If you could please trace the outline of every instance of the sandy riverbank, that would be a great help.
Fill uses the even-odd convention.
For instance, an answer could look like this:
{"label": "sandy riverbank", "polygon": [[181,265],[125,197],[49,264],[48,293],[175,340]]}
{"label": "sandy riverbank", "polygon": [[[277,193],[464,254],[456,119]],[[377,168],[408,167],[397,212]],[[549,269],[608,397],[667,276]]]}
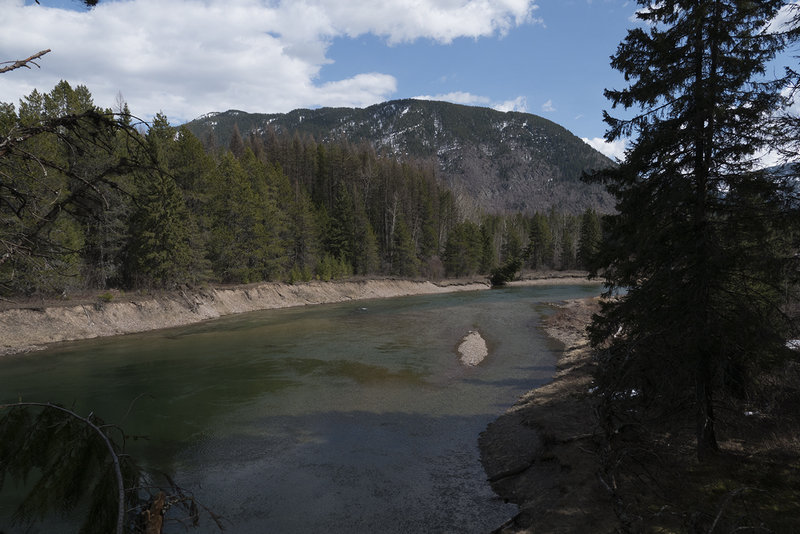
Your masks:
{"label": "sandy riverbank", "polygon": [[[39,349],[56,342],[132,333],[186,325],[233,314],[260,310],[367,299],[489,289],[488,281],[481,279],[437,282],[390,279],[374,280],[355,280],[293,284],[271,283],[231,287],[210,287],[191,291],[187,290],[156,293],[136,293],[106,292],[89,295],[77,295],[65,300],[40,300],[32,299],[22,302],[4,302],[0,308],[0,356]],[[575,284],[588,283],[582,273],[565,272],[561,273],[540,273],[515,283],[522,285],[565,283]]]}
{"label": "sandy riverbank", "polygon": [[125,334],[186,325],[233,314],[261,310],[366,299],[487,289],[488,282],[473,281],[445,284],[417,281],[385,279],[356,281],[312,282],[299,284],[267,283],[242,287],[214,288],[153,294],[137,294],[105,293],[92,300],[81,298],[74,302],[49,302],[37,308],[34,303],[0,311],[0,355],[36,350],[55,342]]}

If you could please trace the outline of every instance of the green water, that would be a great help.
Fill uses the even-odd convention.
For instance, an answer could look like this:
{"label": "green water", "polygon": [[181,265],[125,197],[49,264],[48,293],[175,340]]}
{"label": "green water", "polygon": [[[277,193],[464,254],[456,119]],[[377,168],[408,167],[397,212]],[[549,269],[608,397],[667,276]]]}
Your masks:
{"label": "green water", "polygon": [[[547,302],[598,294],[598,287],[545,286],[386,299],[251,313],[186,327],[136,335],[60,344],[46,351],[0,360],[0,401],[52,401],[72,406],[81,414],[93,411],[108,421],[122,424],[129,434],[147,435],[149,440],[132,443],[130,451],[146,465],[166,470],[184,487],[191,487],[201,502],[226,518],[229,532],[488,532],[514,514],[516,508],[497,499],[486,484],[477,449],[477,435],[523,392],[550,379],[555,347],[536,327]],[[464,367],[457,358],[456,347],[470,330],[478,330],[488,343],[490,356],[476,368]],[[12,506],[7,498],[0,502],[0,532],[19,532],[6,523]]]}

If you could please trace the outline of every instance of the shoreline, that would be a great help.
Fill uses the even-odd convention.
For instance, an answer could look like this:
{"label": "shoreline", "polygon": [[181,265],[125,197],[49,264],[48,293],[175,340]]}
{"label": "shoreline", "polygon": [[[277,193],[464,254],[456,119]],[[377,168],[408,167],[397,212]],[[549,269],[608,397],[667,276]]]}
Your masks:
{"label": "shoreline", "polygon": [[478,438],[481,461],[493,490],[500,498],[518,505],[520,512],[493,532],[506,534],[519,534],[533,532],[582,532],[590,525],[593,533],[617,533],[619,525],[609,494],[598,481],[600,436],[593,406],[591,369],[594,365],[585,329],[592,315],[598,308],[598,298],[571,300],[555,306],[556,312],[542,321],[545,334],[564,345],[558,357],[552,381],[521,396],[513,406],[487,426]]}
{"label": "shoreline", "polygon": [[[618,524],[608,493],[602,490],[596,477],[599,468],[590,393],[592,361],[584,329],[597,305],[597,297],[551,304],[557,311],[543,320],[542,327],[548,336],[565,346],[556,359],[553,380],[547,384],[523,394],[511,408],[496,417],[478,437],[481,462],[491,487],[498,497],[518,505],[519,513],[494,531],[502,533],[553,532],[578,532],[591,523],[596,533],[615,532]],[[113,292],[111,301],[85,295],[76,302],[64,301],[38,306],[36,302],[0,310],[0,356],[42,350],[58,342],[126,334],[182,326],[238,313],[369,299],[491,289],[488,281],[477,279],[439,282],[386,279],[372,279],[297,284],[269,283],[142,295]],[[599,285],[581,273],[535,273],[525,279],[512,282],[508,286]]]}
{"label": "shoreline", "polygon": [[[448,280],[438,282],[391,279],[367,279],[324,282],[316,281],[298,284],[266,283],[228,287],[211,287],[190,291],[184,290],[146,294],[126,294],[116,291],[98,292],[63,301],[30,299],[23,303],[5,303],[0,313],[0,357],[40,350],[59,342],[127,334],[188,325],[229,315],[254,311],[370,299],[491,289],[486,279]],[[538,273],[508,285],[594,284],[585,275],[573,272],[555,273]]]}

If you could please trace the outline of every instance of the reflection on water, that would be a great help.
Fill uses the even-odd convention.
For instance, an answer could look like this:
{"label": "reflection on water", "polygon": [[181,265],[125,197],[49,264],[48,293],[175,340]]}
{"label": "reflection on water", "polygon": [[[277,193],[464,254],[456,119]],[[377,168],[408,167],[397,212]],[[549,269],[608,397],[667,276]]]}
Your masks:
{"label": "reflection on water", "polygon": [[[477,434],[523,392],[549,378],[552,372],[552,347],[536,327],[542,302],[598,294],[598,287],[532,287],[379,300],[251,313],[173,330],[60,345],[50,351],[0,360],[0,401],[47,400],[73,405],[80,414],[94,410],[108,421],[120,422],[130,434],[147,434],[150,440],[133,442],[131,452],[147,465],[168,471],[184,486],[193,488],[199,500],[228,519],[231,532],[412,532],[487,532],[515,513],[515,508],[496,499],[485,481],[477,450]],[[455,348],[469,330],[478,330],[488,343],[491,355],[475,368],[460,365]],[[10,505],[7,498],[0,503],[0,530],[9,530],[3,519]],[[125,421],[121,421],[135,398],[140,397]]]}

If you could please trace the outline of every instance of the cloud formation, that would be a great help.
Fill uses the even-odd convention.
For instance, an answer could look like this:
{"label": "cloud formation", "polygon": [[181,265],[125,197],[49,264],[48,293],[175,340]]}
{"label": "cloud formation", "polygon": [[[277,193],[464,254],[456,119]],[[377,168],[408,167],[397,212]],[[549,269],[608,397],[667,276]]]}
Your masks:
{"label": "cloud formation", "polygon": [[[388,0],[364,2],[329,0],[106,0],[90,11],[73,11],[26,3],[22,0],[0,0],[0,49],[6,60],[18,59],[47,48],[54,50],[41,60],[42,69],[16,71],[4,75],[0,89],[0,101],[15,103],[35,87],[48,92],[60,79],[87,85],[99,106],[111,107],[118,92],[122,93],[134,113],[147,118],[162,110],[174,122],[188,120],[207,112],[234,108],[251,111],[284,112],[301,107],[336,106],[364,107],[393,97],[399,83],[392,73],[364,72],[342,80],[321,82],[320,69],[332,60],[326,55],[334,38],[375,34],[391,45],[425,38],[444,45],[459,37],[477,38],[502,36],[517,26],[537,22],[535,0]],[[490,105],[476,97],[463,102]]]}
{"label": "cloud formation", "polygon": [[545,103],[542,104],[541,108],[542,112],[554,112],[557,110],[556,109],[553,104],[552,99],[548,99]]}
{"label": "cloud formation", "polygon": [[525,96],[519,96],[514,99],[501,102],[492,102],[490,98],[483,96],[476,95],[466,92],[451,92],[451,93],[432,95],[419,95],[411,98],[422,100],[429,100],[442,101],[465,105],[489,107],[502,112],[514,111],[521,112],[527,112],[527,102]]}
{"label": "cloud formation", "polygon": [[627,140],[617,140],[610,143],[603,138],[596,137],[591,139],[587,138],[582,138],[582,140],[596,150],[616,161],[623,161],[625,158],[625,151],[627,144]]}

